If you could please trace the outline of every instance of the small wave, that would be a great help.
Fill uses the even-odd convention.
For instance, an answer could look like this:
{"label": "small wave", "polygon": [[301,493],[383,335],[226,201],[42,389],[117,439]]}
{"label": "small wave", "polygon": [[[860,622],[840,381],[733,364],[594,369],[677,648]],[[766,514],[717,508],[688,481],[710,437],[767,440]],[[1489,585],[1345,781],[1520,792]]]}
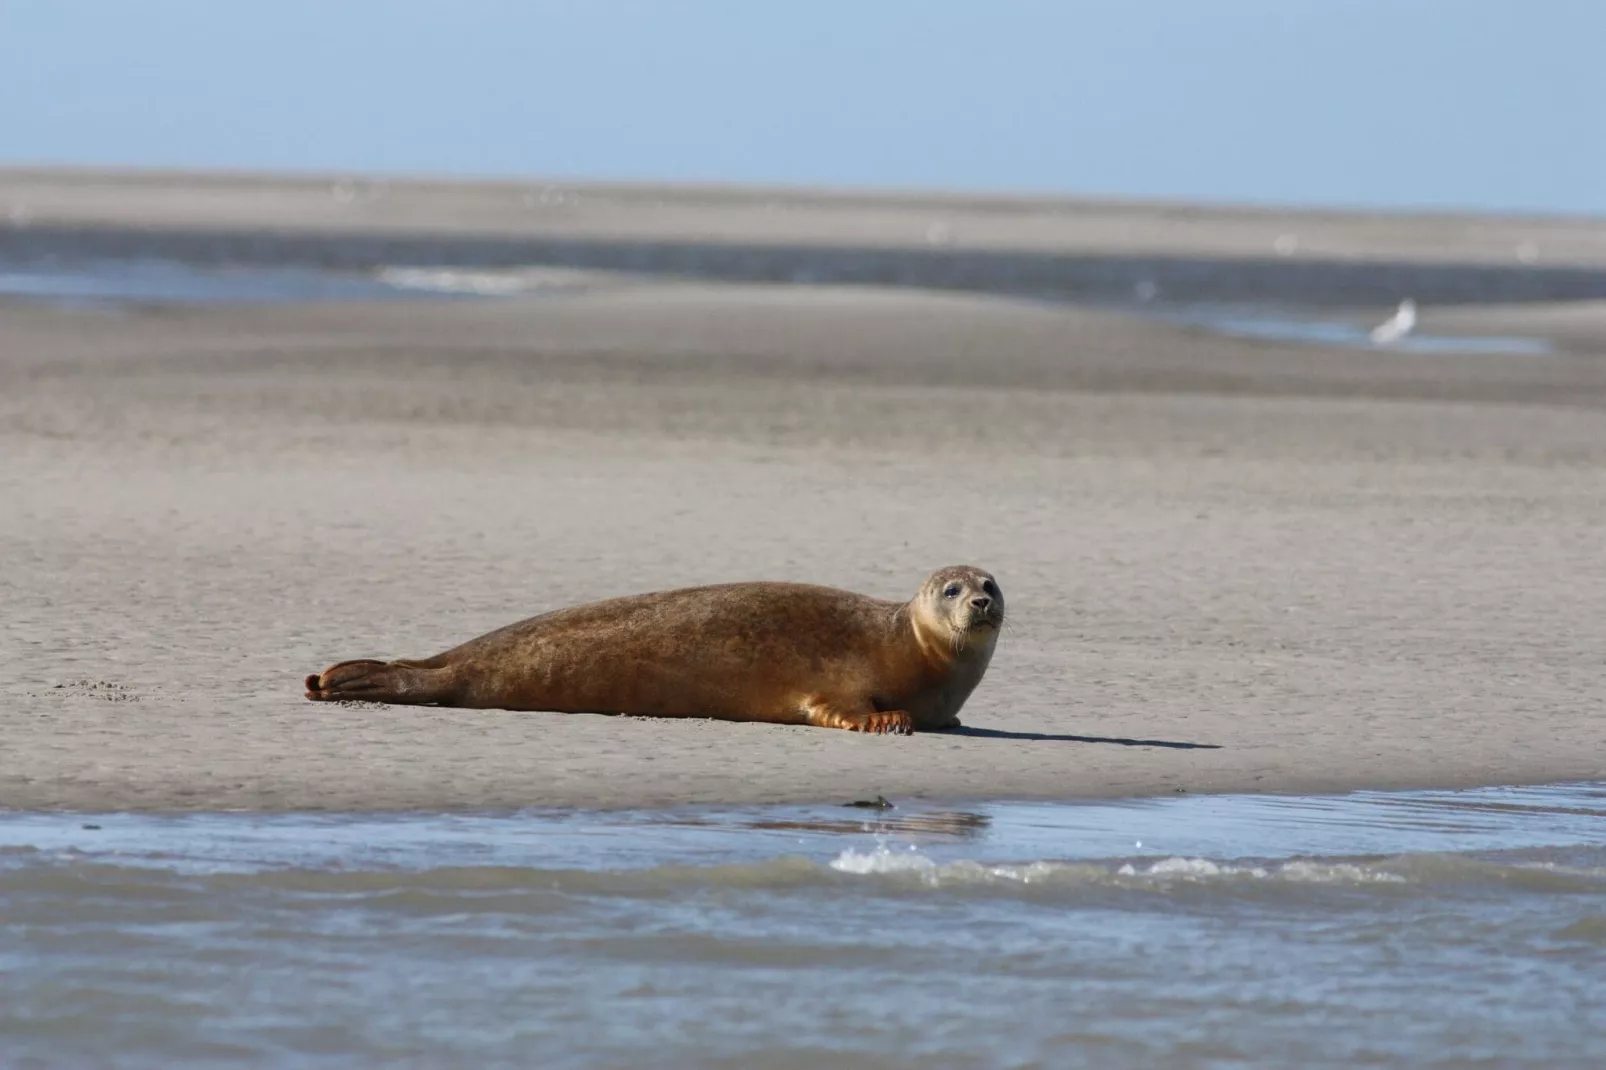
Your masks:
{"label": "small wave", "polygon": [[883,844],[872,849],[845,849],[827,860],[788,855],[746,862],[589,869],[508,865],[450,866],[418,869],[399,866],[334,867],[294,865],[225,868],[155,855],[87,856],[79,852],[8,851],[0,855],[0,913],[8,896],[93,896],[112,900],[193,899],[219,894],[283,896],[310,901],[333,899],[361,901],[384,908],[428,912],[453,909],[517,912],[537,908],[549,897],[578,895],[650,900],[715,889],[782,893],[850,881],[865,881],[868,893],[898,897],[938,890],[966,895],[1069,899],[1131,893],[1260,896],[1294,888],[1375,889],[1379,894],[1459,893],[1496,889],[1529,894],[1606,894],[1606,868],[1519,857],[1487,858],[1456,854],[1424,854],[1377,857],[1225,860],[1185,856],[1057,861],[998,862],[935,857],[918,848]]}
{"label": "small wave", "polygon": [[1402,855],[1375,859],[1344,860],[1298,859],[1274,862],[1222,861],[1205,858],[1173,856],[1148,861],[1066,862],[1039,861],[1020,864],[985,864],[967,860],[939,862],[915,850],[895,850],[883,845],[869,851],[845,850],[829,863],[830,869],[851,875],[913,877],[930,887],[980,884],[1055,885],[1095,884],[1155,888],[1181,884],[1223,884],[1249,882],[1338,885],[1500,885],[1538,892],[1600,892],[1606,884],[1606,871],[1589,867],[1569,867],[1550,862],[1501,861],[1451,854]]}
{"label": "small wave", "polygon": [[1109,872],[1093,864],[1034,862],[1019,865],[1001,864],[985,864],[968,860],[940,863],[915,850],[895,850],[881,845],[872,851],[845,850],[829,863],[829,868],[838,872],[859,875],[885,874],[916,875],[932,887],[944,883],[975,883],[995,880],[1016,883],[1030,883],[1056,876],[1089,876]]}
{"label": "small wave", "polygon": [[986,865],[971,861],[940,863],[919,853],[879,847],[872,851],[845,850],[829,864],[835,871],[859,875],[882,874],[915,874],[927,884],[993,882],[1028,884],[1053,881],[1061,883],[1084,882],[1148,883],[1245,879],[1322,883],[1404,883],[1407,877],[1377,867],[1347,862],[1322,862],[1299,860],[1265,865],[1225,863],[1203,858],[1169,857],[1146,863],[1125,862],[1117,864],[1036,862]]}
{"label": "small wave", "polygon": [[1323,862],[1297,860],[1269,865],[1237,865],[1200,858],[1174,858],[1159,860],[1141,869],[1129,863],[1121,866],[1116,872],[1122,877],[1147,877],[1165,879],[1200,880],[1223,878],[1245,878],[1317,883],[1404,883],[1407,878],[1397,873],[1365,865],[1347,862]]}

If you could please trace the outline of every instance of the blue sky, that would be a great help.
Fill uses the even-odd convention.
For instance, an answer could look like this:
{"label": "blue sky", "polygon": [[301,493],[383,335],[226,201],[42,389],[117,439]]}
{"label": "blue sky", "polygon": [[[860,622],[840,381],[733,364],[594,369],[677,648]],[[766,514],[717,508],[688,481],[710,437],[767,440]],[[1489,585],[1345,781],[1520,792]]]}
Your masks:
{"label": "blue sky", "polygon": [[1606,3],[1601,0],[1202,0],[987,2],[809,0],[0,0],[0,163],[58,163],[481,175],[511,175],[1009,190],[1281,203],[1606,212]]}

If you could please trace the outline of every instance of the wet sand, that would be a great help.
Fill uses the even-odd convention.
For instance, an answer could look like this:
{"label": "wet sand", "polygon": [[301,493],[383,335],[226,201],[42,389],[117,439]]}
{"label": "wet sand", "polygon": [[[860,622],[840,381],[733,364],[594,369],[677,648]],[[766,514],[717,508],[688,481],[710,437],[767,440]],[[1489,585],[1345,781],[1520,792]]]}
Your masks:
{"label": "wet sand", "polygon": [[[1209,791],[1312,791],[1606,778],[1600,703],[1606,692],[1606,574],[1600,566],[1606,502],[1606,308],[1588,305],[1425,311],[1425,328],[1546,336],[1554,355],[1408,356],[1243,342],[1093,311],[979,296],[598,279],[588,291],[522,301],[86,311],[0,303],[0,806],[95,809],[358,809],[834,801],[867,797],[1038,798]],[[905,598],[930,568],[961,561],[996,571],[1015,619],[964,718],[972,734],[883,739],[819,730],[692,721],[309,704],[300,677],[345,656],[426,656],[495,626],[569,603],[670,586],[751,578],[799,579]]]}

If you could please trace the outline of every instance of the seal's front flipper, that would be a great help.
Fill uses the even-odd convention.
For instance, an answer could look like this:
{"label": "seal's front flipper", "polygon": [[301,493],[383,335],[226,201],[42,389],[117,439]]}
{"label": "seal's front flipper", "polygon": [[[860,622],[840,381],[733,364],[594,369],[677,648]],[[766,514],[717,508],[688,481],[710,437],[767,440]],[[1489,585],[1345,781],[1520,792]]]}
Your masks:
{"label": "seal's front flipper", "polygon": [[363,701],[400,704],[434,704],[448,699],[446,672],[403,662],[386,662],[370,659],[339,662],[318,674],[309,675],[305,680],[306,698],[316,701]]}
{"label": "seal's front flipper", "polygon": [[909,713],[900,710],[880,711],[872,709],[860,712],[844,712],[827,704],[815,704],[808,710],[807,723],[816,727],[835,728],[877,734],[912,734],[914,730],[913,718]]}

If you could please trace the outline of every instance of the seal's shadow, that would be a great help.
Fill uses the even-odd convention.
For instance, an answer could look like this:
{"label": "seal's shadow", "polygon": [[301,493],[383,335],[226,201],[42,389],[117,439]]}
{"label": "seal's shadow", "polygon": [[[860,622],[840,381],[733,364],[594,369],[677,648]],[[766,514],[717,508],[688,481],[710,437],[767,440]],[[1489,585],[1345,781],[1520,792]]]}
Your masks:
{"label": "seal's shadow", "polygon": [[1088,736],[1083,735],[1012,731],[963,726],[939,731],[944,735],[1008,740],[1069,742],[1177,749],[1221,749],[1220,745],[1180,741]]}

